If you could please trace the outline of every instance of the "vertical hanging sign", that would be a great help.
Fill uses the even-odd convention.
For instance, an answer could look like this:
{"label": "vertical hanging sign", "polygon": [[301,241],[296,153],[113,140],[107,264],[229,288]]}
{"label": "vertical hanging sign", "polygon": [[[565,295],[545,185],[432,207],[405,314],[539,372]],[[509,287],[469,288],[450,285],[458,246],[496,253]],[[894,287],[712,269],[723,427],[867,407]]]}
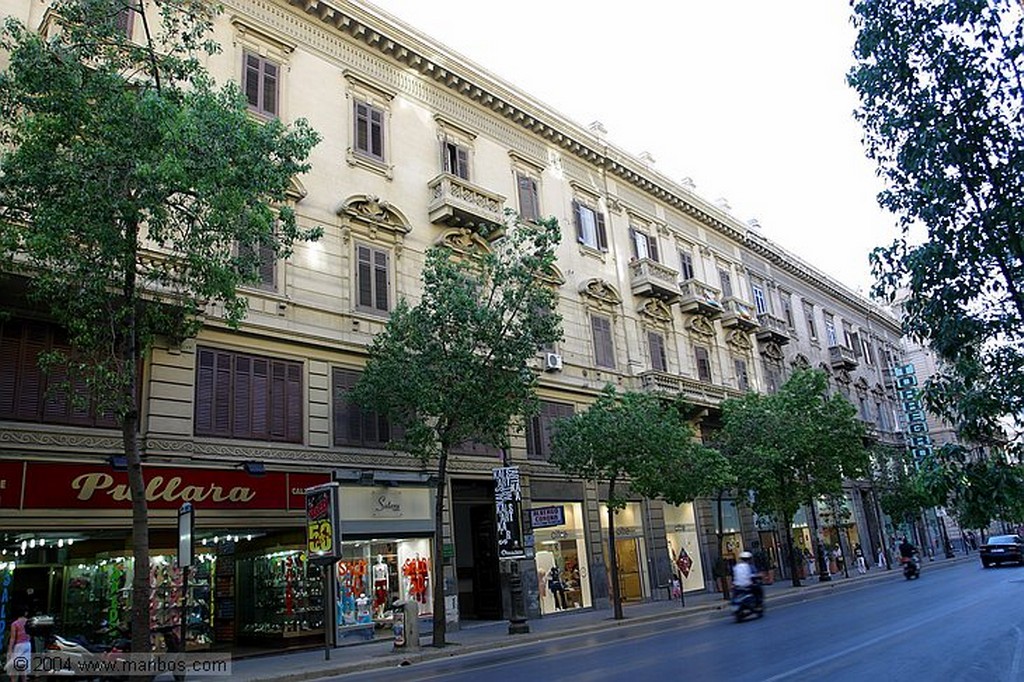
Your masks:
{"label": "vertical hanging sign", "polygon": [[521,486],[518,467],[504,467],[494,469],[497,533],[498,559],[514,559],[526,557],[523,538]]}
{"label": "vertical hanging sign", "polygon": [[920,394],[914,365],[910,363],[893,368],[892,374],[906,424],[907,436],[907,445],[911,454],[916,461],[931,455],[932,447],[925,409]]}
{"label": "vertical hanging sign", "polygon": [[341,542],[339,516],[338,483],[334,482],[305,489],[306,507],[307,551],[310,562],[329,564],[341,559]]}

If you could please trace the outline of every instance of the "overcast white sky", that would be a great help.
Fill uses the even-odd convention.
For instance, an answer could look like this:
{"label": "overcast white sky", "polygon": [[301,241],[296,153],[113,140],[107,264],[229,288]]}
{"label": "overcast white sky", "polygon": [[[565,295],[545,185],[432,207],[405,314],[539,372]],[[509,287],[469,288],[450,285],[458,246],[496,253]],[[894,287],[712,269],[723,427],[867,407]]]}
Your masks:
{"label": "overcast white sky", "polygon": [[889,243],[896,231],[894,219],[880,210],[874,198],[882,186],[861,148],[861,129],[852,116],[857,96],[844,84],[855,36],[846,0],[675,0],[633,0],[615,3],[572,0],[518,0],[509,3],[480,0],[377,0],[373,3],[584,126],[597,119],[606,126],[610,143],[635,154],[650,151],[659,171],[674,179],[693,178],[699,194],[712,201],[725,196],[738,219],[757,218],[766,236],[847,285],[866,292],[871,282],[867,257],[873,247]]}

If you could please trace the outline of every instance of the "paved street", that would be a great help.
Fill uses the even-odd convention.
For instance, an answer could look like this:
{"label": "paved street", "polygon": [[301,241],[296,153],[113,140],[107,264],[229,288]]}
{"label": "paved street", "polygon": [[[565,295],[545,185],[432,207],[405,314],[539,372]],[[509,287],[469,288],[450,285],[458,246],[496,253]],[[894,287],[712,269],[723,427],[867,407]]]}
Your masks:
{"label": "paved street", "polygon": [[975,560],[941,568],[926,563],[921,580],[908,582],[901,579],[867,581],[823,597],[771,605],[765,618],[736,625],[726,611],[708,610],[684,618],[664,619],[510,647],[332,678],[339,680],[481,680],[616,680],[681,679],[773,682],[784,680],[914,680],[1020,681],[1024,651],[1024,570],[1013,567],[983,570]]}

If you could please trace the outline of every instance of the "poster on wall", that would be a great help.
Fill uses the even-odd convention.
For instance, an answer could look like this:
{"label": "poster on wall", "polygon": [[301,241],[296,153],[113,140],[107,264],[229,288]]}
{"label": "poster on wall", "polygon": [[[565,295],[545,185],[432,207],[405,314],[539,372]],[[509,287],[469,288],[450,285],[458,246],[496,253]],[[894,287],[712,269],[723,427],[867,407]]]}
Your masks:
{"label": "poster on wall", "polygon": [[526,553],[523,539],[521,486],[518,467],[504,467],[494,469],[495,492],[498,554],[500,559],[526,558]]}
{"label": "poster on wall", "polygon": [[332,563],[341,558],[341,542],[339,516],[338,490],[339,486],[334,482],[306,489],[306,510],[307,550],[310,563]]}

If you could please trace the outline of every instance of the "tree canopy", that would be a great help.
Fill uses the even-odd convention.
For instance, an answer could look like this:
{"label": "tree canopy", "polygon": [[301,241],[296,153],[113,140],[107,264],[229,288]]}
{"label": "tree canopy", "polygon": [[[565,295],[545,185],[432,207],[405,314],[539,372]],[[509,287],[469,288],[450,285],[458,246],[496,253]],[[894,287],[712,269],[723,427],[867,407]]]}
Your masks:
{"label": "tree canopy", "polygon": [[[440,245],[428,250],[422,276],[423,296],[415,306],[402,299],[390,316],[384,330],[373,339],[366,368],[351,395],[352,400],[389,418],[395,428],[395,446],[420,458],[424,464],[436,463],[438,478],[435,523],[434,567],[442,567],[443,507],[449,455],[457,445],[469,441],[506,448],[514,419],[535,411],[537,374],[527,365],[540,349],[561,339],[561,321],[555,310],[556,290],[548,284],[561,232],[555,219],[524,223],[509,213],[503,236],[484,247],[462,254]],[[434,580],[433,644],[441,648],[445,643],[443,579]]]}
{"label": "tree canopy", "polygon": [[[802,505],[812,506],[821,496],[842,495],[842,481],[866,475],[870,458],[863,445],[864,427],[856,417],[856,410],[844,396],[830,393],[826,376],[821,370],[802,369],[794,372],[776,394],[748,393],[742,397],[728,400],[723,404],[723,427],[719,435],[718,446],[730,462],[737,478],[737,488],[752,492],[752,505],[755,511],[773,516],[782,524],[788,547],[793,548],[790,527],[794,516]],[[791,552],[793,563],[793,583],[799,585],[795,553]]]}
{"label": "tree canopy", "polygon": [[[10,60],[0,75],[0,270],[27,278],[32,305],[42,308],[67,331],[73,357],[54,358],[121,424],[133,507],[132,548],[137,567],[133,587],[133,645],[138,652],[149,649],[148,519],[138,434],[139,363],[159,333],[176,342],[197,332],[209,311],[234,326],[245,316],[246,300],[237,287],[256,282],[262,259],[288,256],[295,241],[316,238],[318,230],[298,228],[287,198],[293,178],[309,169],[306,158],[319,136],[301,120],[288,127],[276,120],[255,120],[236,86],[216,87],[202,64],[218,47],[207,38],[215,13],[214,4],[190,1],[56,0],[39,34],[8,17],[0,35],[0,47]],[[136,19],[141,29],[131,39],[118,18]],[[7,297],[5,309],[17,303]]]}
{"label": "tree canopy", "polygon": [[1024,114],[1024,9],[1012,0],[855,0],[853,22],[859,31],[848,81],[861,99],[856,115],[863,125],[865,150],[886,183],[878,202],[900,219],[901,233],[891,244],[872,253],[876,295],[902,303],[905,329],[912,337],[926,342],[945,362],[943,375],[928,384],[925,396],[931,409],[959,428],[966,440],[984,443],[1000,440],[1007,418],[1019,429],[1024,409]]}
{"label": "tree canopy", "polygon": [[625,507],[631,494],[651,498],[660,497],[673,504],[680,504],[728,485],[731,479],[726,461],[717,451],[703,446],[696,440],[693,427],[684,419],[686,406],[654,394],[630,391],[619,393],[609,385],[588,409],[554,423],[551,439],[551,462],[568,475],[607,486],[608,532],[608,552],[611,575],[612,598],[615,618],[623,618],[618,581],[618,568],[615,547],[615,513]]}

